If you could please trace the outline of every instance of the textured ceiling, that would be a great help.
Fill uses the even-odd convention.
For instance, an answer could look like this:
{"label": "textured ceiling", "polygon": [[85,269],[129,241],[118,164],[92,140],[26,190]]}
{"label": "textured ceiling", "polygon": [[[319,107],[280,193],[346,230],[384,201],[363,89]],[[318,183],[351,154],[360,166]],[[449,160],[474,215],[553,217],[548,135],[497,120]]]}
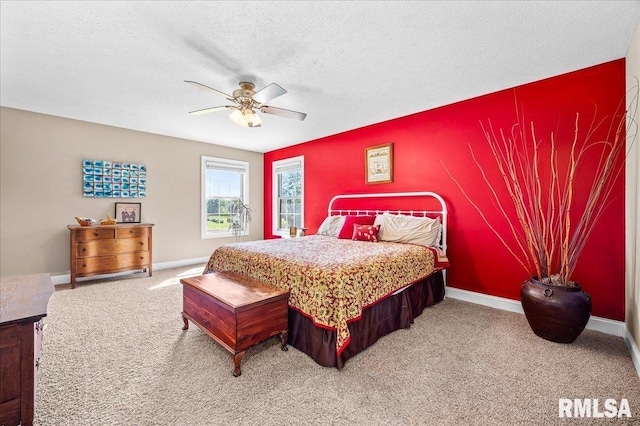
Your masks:
{"label": "textured ceiling", "polygon": [[[618,1],[358,2],[227,2],[133,2],[2,1],[0,12],[0,105],[170,136],[264,152],[402,116],[544,78],[624,57],[640,18],[640,1]],[[289,92],[267,104],[308,113],[304,122],[263,114],[262,128],[241,128],[229,120],[225,111],[195,117],[187,112],[229,103],[222,98],[183,82],[191,79],[230,94],[241,80],[253,81],[259,89],[275,81]]]}

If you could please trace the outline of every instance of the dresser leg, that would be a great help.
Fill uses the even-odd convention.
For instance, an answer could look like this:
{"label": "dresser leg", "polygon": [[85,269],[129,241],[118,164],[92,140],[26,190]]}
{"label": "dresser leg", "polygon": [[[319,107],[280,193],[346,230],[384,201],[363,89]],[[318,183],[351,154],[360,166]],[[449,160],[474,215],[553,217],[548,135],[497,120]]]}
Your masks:
{"label": "dresser leg", "polygon": [[247,351],[243,351],[241,352],[233,355],[234,366],[235,368],[234,367],[233,377],[237,377],[241,375],[241,366],[240,368],[241,361],[244,356],[246,352]]}
{"label": "dresser leg", "polygon": [[280,336],[282,345],[281,348],[282,351],[288,351],[287,343],[288,339],[288,330],[283,330]]}
{"label": "dresser leg", "polygon": [[184,325],[182,329],[183,330],[188,330],[189,324],[188,325],[188,320],[184,314],[183,312],[182,316],[182,320],[183,318]]}

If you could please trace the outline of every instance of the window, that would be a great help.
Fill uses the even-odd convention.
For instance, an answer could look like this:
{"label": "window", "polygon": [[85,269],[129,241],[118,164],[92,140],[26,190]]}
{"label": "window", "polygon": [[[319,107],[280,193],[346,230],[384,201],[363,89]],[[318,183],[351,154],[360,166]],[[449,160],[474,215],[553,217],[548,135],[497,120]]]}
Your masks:
{"label": "window", "polygon": [[301,156],[273,162],[273,235],[288,235],[291,226],[295,226],[298,228],[303,228],[304,208],[304,157]]}
{"label": "window", "polygon": [[248,190],[249,174],[249,162],[202,156],[201,160],[202,180],[202,238],[209,238],[248,235],[248,226],[249,216],[243,206],[247,206],[249,198]]}

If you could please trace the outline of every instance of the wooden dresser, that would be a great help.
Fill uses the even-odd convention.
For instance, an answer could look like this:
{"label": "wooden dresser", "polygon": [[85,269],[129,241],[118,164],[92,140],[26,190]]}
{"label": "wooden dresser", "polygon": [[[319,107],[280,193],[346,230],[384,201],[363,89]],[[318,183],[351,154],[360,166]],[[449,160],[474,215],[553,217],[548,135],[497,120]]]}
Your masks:
{"label": "wooden dresser", "polygon": [[46,315],[48,302],[55,289],[48,274],[41,274],[9,278],[3,278],[0,283],[0,426],[29,426],[33,424],[37,377],[40,362],[40,351],[43,328],[42,318]]}
{"label": "wooden dresser", "polygon": [[152,223],[138,223],[136,224],[97,225],[90,226],[69,225],[70,235],[70,254],[71,288],[75,288],[76,278],[141,269],[152,276]]}

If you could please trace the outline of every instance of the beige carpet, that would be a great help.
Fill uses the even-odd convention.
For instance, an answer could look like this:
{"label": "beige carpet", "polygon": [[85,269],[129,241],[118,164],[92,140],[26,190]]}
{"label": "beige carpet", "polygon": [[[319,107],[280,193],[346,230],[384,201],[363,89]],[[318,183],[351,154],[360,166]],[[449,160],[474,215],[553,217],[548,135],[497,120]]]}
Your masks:
{"label": "beige carpet", "polygon": [[[180,277],[200,274],[202,266],[157,271],[151,279],[141,273],[127,278],[80,283],[74,290],[64,289],[55,292],[50,302],[45,328],[36,404],[36,425],[340,425],[539,425],[562,424],[640,424],[640,382],[623,339],[587,330],[571,345],[555,344],[534,336],[523,316],[451,299],[424,311],[410,329],[394,332],[347,362],[343,371],[321,367],[298,350],[281,351],[276,337],[248,351],[242,362],[242,376],[233,378],[231,356],[196,326],[182,332]],[[599,398],[601,408],[606,398],[628,399],[634,418],[578,420],[558,418],[558,398]]]}

